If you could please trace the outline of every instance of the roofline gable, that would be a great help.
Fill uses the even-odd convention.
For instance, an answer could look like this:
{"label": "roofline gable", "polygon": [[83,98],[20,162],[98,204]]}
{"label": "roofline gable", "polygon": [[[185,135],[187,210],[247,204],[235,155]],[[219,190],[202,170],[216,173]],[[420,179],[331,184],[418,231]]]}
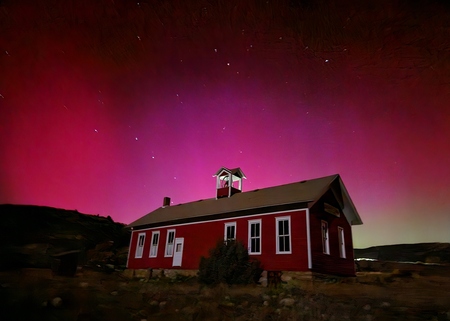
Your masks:
{"label": "roofline gable", "polygon": [[363,223],[355,206],[346,188],[341,179],[342,178],[339,178],[341,190],[343,197],[343,202],[344,206],[342,209],[344,213],[344,214],[351,225],[362,225]]}
{"label": "roofline gable", "polygon": [[246,177],[242,170],[238,167],[238,168],[229,169],[226,167],[222,167],[212,176],[214,177],[219,176],[224,172],[225,172],[234,176],[247,179],[246,178]]}

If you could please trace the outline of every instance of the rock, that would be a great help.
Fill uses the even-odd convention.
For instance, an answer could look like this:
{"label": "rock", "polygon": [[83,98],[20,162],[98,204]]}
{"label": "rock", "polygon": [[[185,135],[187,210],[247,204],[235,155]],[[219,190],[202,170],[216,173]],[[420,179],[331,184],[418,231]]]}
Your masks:
{"label": "rock", "polygon": [[112,291],[110,294],[114,296],[117,296],[118,295],[118,291]]}
{"label": "rock", "polygon": [[82,288],[85,288],[89,286],[89,283],[87,282],[80,282],[79,286]]}
{"label": "rock", "polygon": [[147,311],[145,310],[140,310],[138,313],[140,316],[147,317],[148,315]]}
{"label": "rock", "polygon": [[163,301],[159,303],[159,307],[162,309],[164,309],[167,304],[167,301]]}
{"label": "rock", "polygon": [[262,295],[263,302],[264,301],[270,301],[270,296],[266,294]]}
{"label": "rock", "polygon": [[166,269],[162,271],[164,276],[169,278],[171,279],[175,279],[177,275],[177,271],[170,269]]}
{"label": "rock", "polygon": [[263,277],[261,277],[258,282],[262,287],[267,287],[268,285],[268,283],[267,278]]}
{"label": "rock", "polygon": [[367,311],[371,310],[371,306],[368,304],[367,304],[362,308],[366,311]]}
{"label": "rock", "polygon": [[197,313],[198,313],[198,308],[193,307],[189,306],[188,306],[181,308],[181,313],[187,315],[193,315]]}
{"label": "rock", "polygon": [[389,307],[392,305],[388,302],[382,302],[381,305],[381,307]]}
{"label": "rock", "polygon": [[63,303],[61,298],[60,297],[57,297],[53,298],[50,302],[50,303],[52,306],[57,308],[62,306],[62,302]]}
{"label": "rock", "polygon": [[281,281],[284,282],[288,282],[292,280],[292,276],[288,275],[283,275],[285,274],[281,275]]}
{"label": "rock", "polygon": [[292,298],[283,298],[283,299],[279,301],[279,304],[285,307],[291,307],[295,304],[295,300]]}
{"label": "rock", "polygon": [[269,301],[265,300],[263,303],[264,306],[269,306]]}

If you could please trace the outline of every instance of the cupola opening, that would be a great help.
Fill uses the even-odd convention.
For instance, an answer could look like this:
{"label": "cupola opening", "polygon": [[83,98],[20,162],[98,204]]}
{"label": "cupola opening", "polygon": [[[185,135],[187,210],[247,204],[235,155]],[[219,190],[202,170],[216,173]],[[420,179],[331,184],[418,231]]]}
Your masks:
{"label": "cupola opening", "polygon": [[234,194],[242,191],[242,181],[245,177],[245,175],[240,168],[230,169],[223,167],[212,177],[216,177],[216,198],[230,197]]}

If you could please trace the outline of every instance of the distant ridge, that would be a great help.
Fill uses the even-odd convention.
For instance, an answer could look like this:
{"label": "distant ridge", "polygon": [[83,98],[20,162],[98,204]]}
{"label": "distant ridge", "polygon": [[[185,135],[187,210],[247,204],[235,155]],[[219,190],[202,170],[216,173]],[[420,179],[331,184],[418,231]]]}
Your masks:
{"label": "distant ridge", "polygon": [[368,259],[381,261],[400,262],[407,262],[414,263],[418,262],[425,263],[450,264],[450,243],[440,243],[436,242],[434,243],[401,244],[391,245],[375,246],[362,249],[355,249],[355,259]]}
{"label": "distant ridge", "polygon": [[44,206],[1,204],[0,209],[0,269],[28,267],[49,267],[52,256],[67,251],[80,251],[80,263],[87,263],[93,251],[97,251],[101,245],[101,252],[108,252],[108,262],[119,252],[127,251],[129,240],[129,232],[123,228],[125,224],[114,222],[112,218],[80,213],[76,210],[67,210]]}

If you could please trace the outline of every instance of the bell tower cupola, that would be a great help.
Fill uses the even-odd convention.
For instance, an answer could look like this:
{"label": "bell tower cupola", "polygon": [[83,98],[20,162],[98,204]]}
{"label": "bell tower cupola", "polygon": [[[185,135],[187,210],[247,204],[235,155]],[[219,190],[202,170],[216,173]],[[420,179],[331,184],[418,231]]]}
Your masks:
{"label": "bell tower cupola", "polygon": [[242,180],[246,179],[245,175],[240,168],[229,169],[225,167],[223,167],[212,177],[216,177],[216,198],[230,197],[234,194],[242,191]]}

